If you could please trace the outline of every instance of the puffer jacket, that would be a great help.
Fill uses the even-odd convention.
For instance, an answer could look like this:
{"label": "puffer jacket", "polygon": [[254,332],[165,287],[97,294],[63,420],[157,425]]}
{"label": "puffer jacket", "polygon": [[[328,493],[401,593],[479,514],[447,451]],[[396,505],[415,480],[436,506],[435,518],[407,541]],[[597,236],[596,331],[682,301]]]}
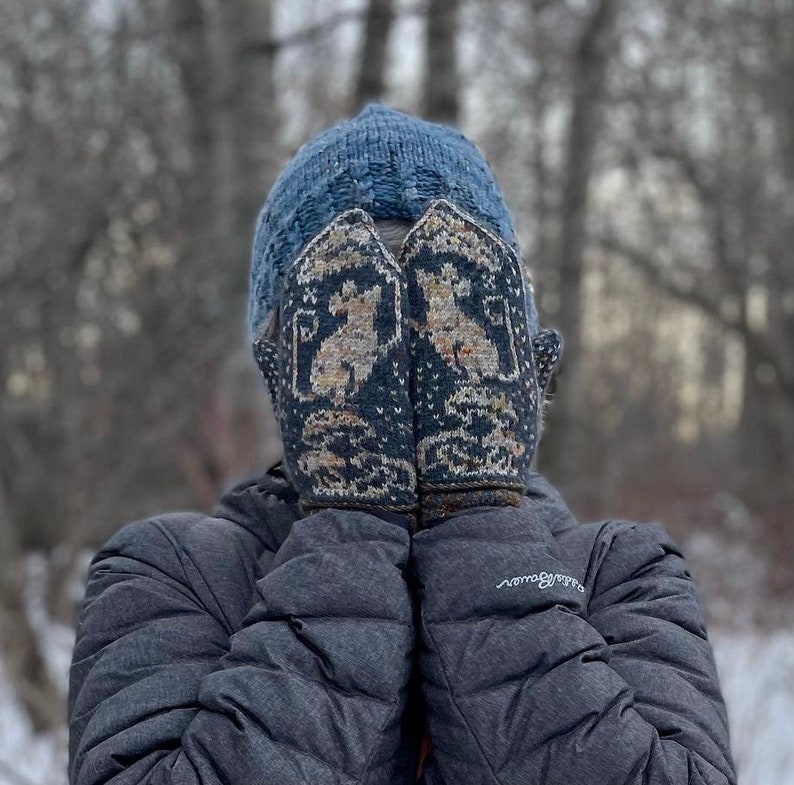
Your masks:
{"label": "puffer jacket", "polygon": [[[535,472],[521,507],[472,509],[418,534],[367,512],[326,510],[301,519],[295,493],[277,468],[226,493],[214,515],[172,514],[126,525],[97,554],[91,563],[69,679],[70,781],[73,785],[253,785],[410,784],[419,777],[425,785],[723,785],[735,782],[725,710],[698,595],[679,549],[658,525],[614,520],[579,525],[552,484]],[[418,762],[425,717],[431,749]]]}

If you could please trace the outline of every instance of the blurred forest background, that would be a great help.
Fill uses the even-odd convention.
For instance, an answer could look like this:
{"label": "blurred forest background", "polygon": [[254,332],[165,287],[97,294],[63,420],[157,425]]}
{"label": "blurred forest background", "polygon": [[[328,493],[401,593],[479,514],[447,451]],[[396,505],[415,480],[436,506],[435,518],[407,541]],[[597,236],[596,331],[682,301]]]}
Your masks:
{"label": "blurred forest background", "polygon": [[482,147],[509,200],[535,287],[542,324],[559,328],[567,343],[538,463],[582,520],[625,516],[664,523],[688,556],[706,606],[731,714],[734,751],[745,785],[794,785],[794,22],[792,0],[39,0],[0,0],[0,784],[64,782],[64,704],[71,635],[90,552],[129,520],[170,509],[209,509],[226,483],[268,466],[277,452],[267,399],[247,342],[244,316],[250,246],[256,213],[282,164],[308,137],[373,100],[459,127]]}

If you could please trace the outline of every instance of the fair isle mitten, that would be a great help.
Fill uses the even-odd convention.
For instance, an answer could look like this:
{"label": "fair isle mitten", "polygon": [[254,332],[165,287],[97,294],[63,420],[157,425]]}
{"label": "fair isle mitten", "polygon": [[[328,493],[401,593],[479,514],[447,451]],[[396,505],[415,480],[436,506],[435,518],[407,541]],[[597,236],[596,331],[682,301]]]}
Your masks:
{"label": "fair isle mitten", "polygon": [[281,298],[279,338],[277,345],[261,337],[253,344],[256,358],[268,384],[279,421],[284,448],[284,472],[298,492],[304,512],[329,507],[366,509],[383,513],[415,513],[418,504],[414,460],[413,420],[408,391],[409,365],[407,351],[408,331],[403,309],[407,301],[405,279],[397,262],[379,239],[373,220],[364,210],[354,209],[342,213],[308,243],[285,277]]}
{"label": "fair isle mitten", "polygon": [[414,410],[414,431],[421,514],[424,525],[465,507],[520,504],[537,444],[539,411],[546,388],[561,355],[562,339],[556,330],[544,330],[531,337],[528,330],[523,277],[519,257],[505,242],[448,201],[436,199],[406,237],[399,260],[408,280],[410,311],[411,399]]}

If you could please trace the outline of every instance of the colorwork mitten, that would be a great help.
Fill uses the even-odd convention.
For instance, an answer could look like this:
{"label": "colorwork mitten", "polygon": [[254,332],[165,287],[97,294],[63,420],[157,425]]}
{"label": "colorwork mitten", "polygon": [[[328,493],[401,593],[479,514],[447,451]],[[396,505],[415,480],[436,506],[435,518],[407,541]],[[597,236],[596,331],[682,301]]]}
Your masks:
{"label": "colorwork mitten", "polygon": [[328,506],[408,513],[417,511],[417,499],[412,416],[408,392],[407,324],[403,311],[406,300],[406,283],[398,263],[380,241],[370,215],[355,208],[340,215],[310,241],[285,277],[280,304],[280,337],[277,345],[260,338],[254,344],[255,355],[270,389],[284,442],[284,471],[299,494],[304,511]]}
{"label": "colorwork mitten", "polygon": [[435,200],[406,237],[399,261],[407,276],[410,307],[411,398],[414,409],[414,428],[421,514],[424,524],[464,507],[496,505],[519,505],[538,440],[538,413],[546,388],[561,354],[562,342],[559,332],[546,329],[530,337],[526,317],[524,281],[518,256],[506,243],[446,200]]}

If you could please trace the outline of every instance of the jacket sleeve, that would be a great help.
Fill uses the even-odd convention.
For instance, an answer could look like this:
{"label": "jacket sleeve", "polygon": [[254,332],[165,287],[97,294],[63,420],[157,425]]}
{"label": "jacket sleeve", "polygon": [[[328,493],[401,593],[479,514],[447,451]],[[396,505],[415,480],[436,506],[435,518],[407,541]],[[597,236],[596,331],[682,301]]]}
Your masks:
{"label": "jacket sleeve", "polygon": [[546,785],[726,785],[735,783],[724,704],[696,590],[680,552],[658,525],[608,523],[581,576],[562,561],[549,529],[526,497],[521,508],[490,509],[452,519],[414,536],[415,567],[421,588],[422,644],[420,659],[434,752],[424,768],[427,785],[464,782],[468,785],[526,785],[537,782]]}
{"label": "jacket sleeve", "polygon": [[[223,606],[200,590],[201,576],[162,521],[152,520],[127,525],[92,560],[70,675],[70,782],[74,785],[243,785],[281,785],[410,782],[414,763],[401,760],[400,722],[411,665],[413,641],[413,609],[403,574],[411,540],[406,530],[363,512],[326,510],[295,523],[263,578],[254,574],[244,599],[251,606],[238,629],[231,628]],[[219,552],[228,585],[245,569],[245,553]]]}

